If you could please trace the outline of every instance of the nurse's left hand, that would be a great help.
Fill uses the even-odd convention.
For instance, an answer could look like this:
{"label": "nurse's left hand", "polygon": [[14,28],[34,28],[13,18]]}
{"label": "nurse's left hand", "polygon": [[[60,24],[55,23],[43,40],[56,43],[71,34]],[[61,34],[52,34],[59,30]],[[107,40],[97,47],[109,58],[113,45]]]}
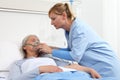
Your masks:
{"label": "nurse's left hand", "polygon": [[98,72],[91,68],[79,65],[80,64],[72,64],[64,67],[69,68],[70,68],[78,70],[88,72],[86,73],[90,73],[90,75],[94,78],[101,78],[100,74]]}
{"label": "nurse's left hand", "polygon": [[48,46],[48,45],[44,43],[40,43],[39,46],[40,51],[45,52],[43,53],[51,54],[52,52],[52,48]]}

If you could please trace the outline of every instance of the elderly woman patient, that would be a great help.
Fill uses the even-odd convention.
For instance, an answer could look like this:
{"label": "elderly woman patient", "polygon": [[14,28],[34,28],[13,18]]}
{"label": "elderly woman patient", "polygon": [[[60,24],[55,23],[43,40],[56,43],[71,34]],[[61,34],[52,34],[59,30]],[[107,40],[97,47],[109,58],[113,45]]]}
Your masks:
{"label": "elderly woman patient", "polygon": [[[22,46],[21,49],[23,53],[24,57],[22,60],[15,61],[11,66],[10,71],[10,73],[8,77],[8,80],[33,80],[39,75],[45,74],[44,75],[46,74],[44,73],[51,73],[49,74],[56,73],[60,73],[66,71],[64,70],[69,71],[77,71],[75,70],[79,71],[84,72],[89,75],[90,73],[91,77],[96,78],[100,78],[101,76],[93,69],[87,67],[81,66],[77,64],[73,64],[64,66],[61,67],[56,65],[55,60],[51,58],[45,57],[42,56],[43,53],[39,51],[40,49],[39,50],[40,43],[39,38],[35,35],[29,35],[25,37],[22,42]],[[60,62],[63,63],[65,62]]]}

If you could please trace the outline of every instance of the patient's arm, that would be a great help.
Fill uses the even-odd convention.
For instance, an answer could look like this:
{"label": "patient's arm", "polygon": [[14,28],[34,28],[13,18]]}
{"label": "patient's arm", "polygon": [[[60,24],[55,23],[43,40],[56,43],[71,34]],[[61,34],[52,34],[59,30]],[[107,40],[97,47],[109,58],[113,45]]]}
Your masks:
{"label": "patient's arm", "polygon": [[32,80],[37,76],[39,75],[39,70],[40,69],[36,68],[35,69],[30,71],[26,73],[22,73],[20,65],[21,63],[21,61],[16,61],[18,62],[13,63],[10,68],[9,71],[8,79],[6,80]]}
{"label": "patient's arm", "polygon": [[40,73],[48,73],[57,72],[61,72],[63,70],[57,66],[49,65],[44,65],[46,66],[41,66],[39,67]]}
{"label": "patient's arm", "polygon": [[94,70],[94,69],[83,66],[81,66],[78,64],[72,64],[64,67],[69,68],[70,68],[78,70],[88,72],[86,73],[90,73],[93,78],[101,78],[100,74]]}
{"label": "patient's arm", "polygon": [[10,71],[8,76],[8,80],[32,80],[41,73],[47,73],[56,72],[60,72],[63,70],[59,68],[59,67],[51,65],[41,66],[38,68],[36,68],[32,70],[25,73],[22,73],[21,68],[21,66],[22,62],[20,61],[18,61],[12,64],[10,70],[9,68]]}

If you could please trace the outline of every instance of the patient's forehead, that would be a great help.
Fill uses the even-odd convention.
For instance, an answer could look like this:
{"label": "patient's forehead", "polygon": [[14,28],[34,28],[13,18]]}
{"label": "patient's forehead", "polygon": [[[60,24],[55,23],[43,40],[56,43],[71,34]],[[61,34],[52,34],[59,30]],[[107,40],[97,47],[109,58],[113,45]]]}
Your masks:
{"label": "patient's forehead", "polygon": [[32,42],[39,41],[39,38],[36,36],[32,36],[34,35],[30,36],[29,35],[27,42],[30,42],[28,41]]}

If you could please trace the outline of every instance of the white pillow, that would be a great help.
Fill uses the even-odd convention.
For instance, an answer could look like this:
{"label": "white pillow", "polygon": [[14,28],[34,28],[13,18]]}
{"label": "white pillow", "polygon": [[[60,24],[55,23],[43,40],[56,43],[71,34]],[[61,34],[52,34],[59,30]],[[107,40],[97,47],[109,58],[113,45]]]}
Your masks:
{"label": "white pillow", "polygon": [[13,61],[17,60],[22,58],[19,48],[19,46],[16,46],[18,45],[14,43],[9,41],[4,41],[0,42],[0,70],[8,70],[9,65],[12,63],[13,63]]}
{"label": "white pillow", "polygon": [[22,64],[21,69],[23,73],[29,72],[30,71],[40,66],[49,65],[55,65],[56,67],[56,64],[54,60],[50,58],[44,57],[40,58],[32,58],[27,60]]}

